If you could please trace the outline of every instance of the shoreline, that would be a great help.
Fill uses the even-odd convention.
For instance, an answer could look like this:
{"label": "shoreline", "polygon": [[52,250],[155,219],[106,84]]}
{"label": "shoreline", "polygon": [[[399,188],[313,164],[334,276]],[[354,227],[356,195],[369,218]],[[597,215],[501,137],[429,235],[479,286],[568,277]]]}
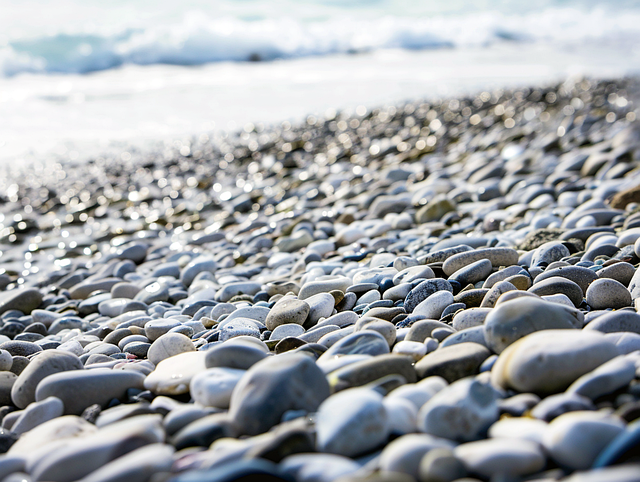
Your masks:
{"label": "shoreline", "polygon": [[640,60],[635,52],[619,51],[611,52],[611,48],[585,45],[561,51],[554,44],[505,44],[480,48],[422,51],[383,50],[361,55],[345,55],[256,63],[219,63],[197,67],[153,66],[141,67],[131,66],[90,75],[25,75],[12,79],[1,79],[0,159],[3,163],[12,159],[39,160],[54,156],[69,157],[101,154],[111,141],[128,142],[141,148],[148,141],[161,141],[166,138],[196,135],[213,131],[233,131],[251,122],[269,124],[285,121],[296,122],[310,114],[321,116],[329,109],[341,109],[399,103],[405,100],[470,95],[477,91],[507,87],[514,88],[559,82],[576,75],[598,78],[616,78],[637,73]]}
{"label": "shoreline", "polygon": [[365,108],[266,127],[256,124],[230,134],[169,141],[156,151],[130,149],[79,163],[52,162],[47,170],[24,166],[5,166],[0,207],[0,416],[7,455],[0,455],[2,470],[52,482],[123,480],[134,476],[146,481],[238,480],[244,475],[296,482],[386,480],[487,480],[500,477],[574,481],[590,476],[620,482],[637,477],[639,383],[640,323],[640,123],[637,118],[639,78],[573,79],[554,85],[483,91],[470,95]]}

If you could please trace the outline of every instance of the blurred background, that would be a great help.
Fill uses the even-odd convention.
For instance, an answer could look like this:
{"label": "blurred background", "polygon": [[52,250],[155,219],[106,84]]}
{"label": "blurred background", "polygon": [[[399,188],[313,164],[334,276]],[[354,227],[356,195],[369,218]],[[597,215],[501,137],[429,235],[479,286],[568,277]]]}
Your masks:
{"label": "blurred background", "polygon": [[71,160],[81,159],[122,143],[139,146],[179,136],[206,135],[215,131],[234,131],[251,122],[265,124],[323,114],[332,109],[352,110],[407,100],[477,92],[484,89],[549,83],[575,76],[606,78],[637,75],[640,71],[640,0],[180,0],[0,0],[0,160],[4,163],[48,157]]}

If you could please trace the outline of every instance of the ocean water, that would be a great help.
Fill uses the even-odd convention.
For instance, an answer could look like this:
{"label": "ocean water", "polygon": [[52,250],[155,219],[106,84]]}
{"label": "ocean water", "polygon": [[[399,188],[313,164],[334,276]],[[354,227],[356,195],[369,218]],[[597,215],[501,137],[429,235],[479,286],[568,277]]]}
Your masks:
{"label": "ocean water", "polygon": [[0,159],[30,158],[55,152],[64,157],[75,151],[101,148],[113,141],[131,142],[222,129],[232,129],[247,122],[273,122],[321,112],[329,108],[345,108],[462,92],[491,87],[555,81],[569,75],[614,76],[640,73],[640,0],[423,0],[153,0],[0,0]]}

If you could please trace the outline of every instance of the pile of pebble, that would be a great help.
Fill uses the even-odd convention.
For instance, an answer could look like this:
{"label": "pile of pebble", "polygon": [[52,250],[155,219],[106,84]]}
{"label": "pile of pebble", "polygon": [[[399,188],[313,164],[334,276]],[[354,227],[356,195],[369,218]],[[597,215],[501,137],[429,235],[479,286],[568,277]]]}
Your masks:
{"label": "pile of pebble", "polygon": [[44,169],[13,166],[0,183],[0,268],[0,481],[69,482],[333,481],[595,481],[628,482],[640,480],[640,134],[633,107],[637,81],[569,81],[554,87],[485,92],[473,97],[424,102],[308,118],[302,125],[246,126],[242,132],[168,143],[154,152],[126,152],[77,165],[59,163]]}

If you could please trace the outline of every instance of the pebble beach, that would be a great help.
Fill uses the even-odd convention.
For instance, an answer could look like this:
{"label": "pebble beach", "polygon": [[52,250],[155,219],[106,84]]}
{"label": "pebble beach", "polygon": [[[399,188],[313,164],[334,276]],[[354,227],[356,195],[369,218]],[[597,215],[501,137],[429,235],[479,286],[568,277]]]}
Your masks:
{"label": "pebble beach", "polygon": [[580,78],[553,85],[479,92],[475,95],[338,111],[275,125],[249,124],[239,131],[165,142],[152,149],[131,148],[81,162],[59,161],[5,166],[0,186],[0,482],[204,482],[265,481],[309,482],[640,481],[640,123],[636,118],[640,87],[638,78],[602,80]]}

